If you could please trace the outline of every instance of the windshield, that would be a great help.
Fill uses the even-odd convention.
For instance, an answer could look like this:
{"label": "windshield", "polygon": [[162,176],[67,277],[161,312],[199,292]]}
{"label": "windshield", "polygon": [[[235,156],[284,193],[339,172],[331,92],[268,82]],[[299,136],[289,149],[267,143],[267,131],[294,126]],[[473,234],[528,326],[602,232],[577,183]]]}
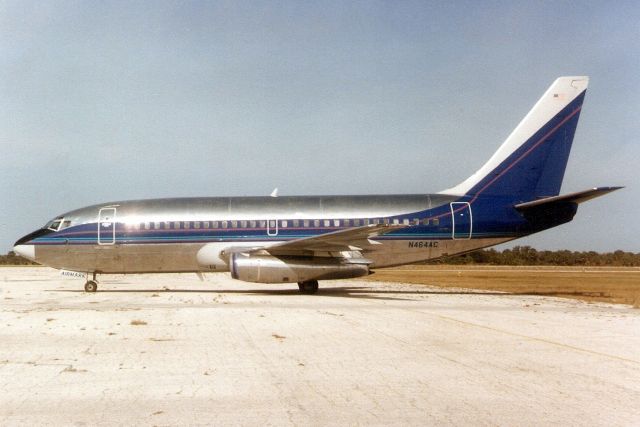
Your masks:
{"label": "windshield", "polygon": [[46,224],[44,228],[47,229],[54,231],[58,231],[61,227],[60,227],[63,222],[63,218],[61,217],[55,218],[57,219],[52,220]]}

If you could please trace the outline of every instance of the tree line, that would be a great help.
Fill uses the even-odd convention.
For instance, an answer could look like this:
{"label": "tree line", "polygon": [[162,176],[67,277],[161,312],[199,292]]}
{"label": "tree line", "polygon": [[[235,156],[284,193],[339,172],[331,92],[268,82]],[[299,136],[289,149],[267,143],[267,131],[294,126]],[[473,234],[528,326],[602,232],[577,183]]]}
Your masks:
{"label": "tree line", "polygon": [[12,250],[5,255],[0,255],[0,265],[37,265],[33,262],[16,254]]}
{"label": "tree line", "polygon": [[[613,252],[601,253],[593,251],[573,251],[565,250],[551,251],[545,250],[539,251],[529,246],[516,246],[513,248],[500,251],[493,249],[484,249],[466,254],[430,262],[428,263],[448,264],[508,265],[513,266],[529,265],[576,266],[623,266],[627,267],[640,266],[640,253],[626,252],[619,249]],[[0,255],[0,265],[33,265],[36,264],[10,251],[5,255]]]}
{"label": "tree line", "polygon": [[553,251],[545,250],[539,251],[529,246],[516,246],[511,249],[507,249],[500,251],[493,249],[485,249],[449,258],[436,261],[436,263],[449,264],[478,264],[482,265],[537,266],[547,265],[554,266],[622,266],[629,267],[640,266],[640,253],[627,252],[620,250],[612,252],[600,253],[593,251],[579,251],[561,250]]}

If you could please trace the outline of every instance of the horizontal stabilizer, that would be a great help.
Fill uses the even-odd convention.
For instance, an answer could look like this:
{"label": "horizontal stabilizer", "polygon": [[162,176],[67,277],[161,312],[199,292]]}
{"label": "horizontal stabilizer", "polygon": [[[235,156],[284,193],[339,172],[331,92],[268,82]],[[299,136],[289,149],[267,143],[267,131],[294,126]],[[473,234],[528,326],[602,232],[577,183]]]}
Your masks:
{"label": "horizontal stabilizer", "polygon": [[562,195],[544,198],[528,202],[515,205],[515,208],[521,211],[533,208],[540,207],[560,202],[569,202],[579,204],[597,197],[599,197],[625,187],[597,187],[588,190]]}

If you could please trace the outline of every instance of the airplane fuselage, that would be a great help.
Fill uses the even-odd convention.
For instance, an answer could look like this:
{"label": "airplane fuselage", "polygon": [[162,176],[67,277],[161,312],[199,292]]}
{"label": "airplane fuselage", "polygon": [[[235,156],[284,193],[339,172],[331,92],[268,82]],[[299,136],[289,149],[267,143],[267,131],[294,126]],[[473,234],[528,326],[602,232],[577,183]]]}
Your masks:
{"label": "airplane fuselage", "polygon": [[[228,246],[241,247],[267,246],[273,243],[304,238],[370,224],[388,224],[406,227],[372,239],[377,243],[365,256],[372,261],[371,268],[386,267],[449,256],[508,241],[533,231],[531,225],[513,207],[513,201],[498,197],[480,198],[470,202],[470,198],[437,194],[417,195],[328,196],[188,198],[124,201],[92,206],[69,212],[56,218],[38,234],[28,239],[37,261],[56,268],[74,271],[108,273],[189,272],[228,271],[228,260],[221,254],[212,263],[210,256],[205,263],[198,259],[198,252],[207,244],[210,252],[218,246],[220,254]],[[308,255],[323,256],[322,252]],[[492,215],[499,209],[501,215]]]}

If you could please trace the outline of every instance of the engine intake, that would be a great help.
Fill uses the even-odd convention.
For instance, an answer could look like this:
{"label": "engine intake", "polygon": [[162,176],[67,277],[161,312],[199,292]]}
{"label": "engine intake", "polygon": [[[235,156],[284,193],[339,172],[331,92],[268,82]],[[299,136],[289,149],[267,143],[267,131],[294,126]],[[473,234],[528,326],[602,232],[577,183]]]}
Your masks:
{"label": "engine intake", "polygon": [[231,256],[230,267],[232,277],[239,280],[258,283],[291,283],[315,280],[329,280],[355,278],[370,274],[367,260],[361,260],[334,258],[287,256],[251,255],[236,253]]}

